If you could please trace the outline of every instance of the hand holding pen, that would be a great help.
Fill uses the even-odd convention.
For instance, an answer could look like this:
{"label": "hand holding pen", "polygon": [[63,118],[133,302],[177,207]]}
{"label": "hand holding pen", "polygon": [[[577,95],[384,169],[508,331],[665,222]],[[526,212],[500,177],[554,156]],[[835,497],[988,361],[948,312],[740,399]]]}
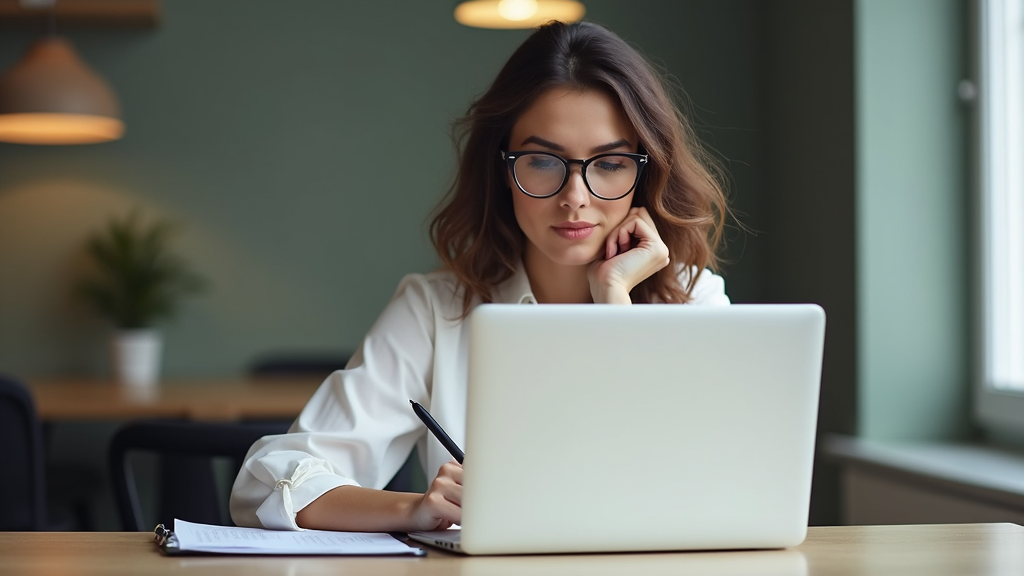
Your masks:
{"label": "hand holding pen", "polygon": [[444,530],[455,524],[461,524],[461,494],[462,464],[465,454],[440,426],[423,406],[414,401],[410,400],[414,412],[431,432],[449,452],[458,464],[448,462],[441,466],[437,476],[431,483],[421,501],[420,510],[428,515],[428,522],[436,522],[431,529]]}
{"label": "hand holding pen", "polygon": [[430,431],[447,450],[458,463],[462,465],[464,458],[464,453],[459,447],[448,435],[427,411],[422,405],[410,399],[410,402],[414,412]]}

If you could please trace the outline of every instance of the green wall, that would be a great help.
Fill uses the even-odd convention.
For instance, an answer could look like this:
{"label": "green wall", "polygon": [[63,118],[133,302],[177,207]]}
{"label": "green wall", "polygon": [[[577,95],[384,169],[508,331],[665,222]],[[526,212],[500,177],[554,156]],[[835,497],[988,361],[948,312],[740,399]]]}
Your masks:
{"label": "green wall", "polygon": [[965,3],[955,0],[856,1],[857,152],[857,271],[859,409],[858,428],[861,436],[874,439],[948,439],[962,437],[967,430],[970,335],[968,319],[967,154],[967,107],[959,102],[956,87],[966,73],[965,36],[967,32]]}
{"label": "green wall", "polygon": [[[0,369],[25,377],[105,373],[108,327],[72,298],[70,287],[83,266],[82,240],[109,217],[137,207],[184,223],[179,250],[212,281],[209,293],[187,301],[178,319],[165,325],[165,376],[238,375],[257,354],[273,350],[354,349],[391,295],[403,273],[432,270],[437,264],[424,229],[428,213],[444,192],[454,165],[448,126],[486,86],[527,31],[482,31],[457,25],[450,15],[454,2],[215,1],[164,0],[162,23],[154,30],[68,31],[83,58],[107,78],[122,100],[128,134],[119,142],[77,147],[0,146]],[[759,227],[759,91],[756,2],[749,0],[672,2],[587,1],[589,19],[608,25],[665,67],[689,92],[705,138],[730,164],[736,205],[750,224]],[[756,263],[761,242],[733,231],[727,287],[737,302],[760,297]],[[31,38],[31,33],[0,34],[0,70],[14,63]]]}

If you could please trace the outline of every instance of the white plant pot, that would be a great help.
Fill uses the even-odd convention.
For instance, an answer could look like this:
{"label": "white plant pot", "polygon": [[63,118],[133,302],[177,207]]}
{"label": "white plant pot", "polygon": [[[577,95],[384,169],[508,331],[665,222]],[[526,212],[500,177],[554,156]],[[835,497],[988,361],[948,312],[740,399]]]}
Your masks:
{"label": "white plant pot", "polygon": [[134,386],[154,386],[159,380],[162,349],[162,339],[159,331],[152,329],[136,329],[134,330],[121,330],[113,336],[111,348],[111,357],[114,376],[118,383]]}

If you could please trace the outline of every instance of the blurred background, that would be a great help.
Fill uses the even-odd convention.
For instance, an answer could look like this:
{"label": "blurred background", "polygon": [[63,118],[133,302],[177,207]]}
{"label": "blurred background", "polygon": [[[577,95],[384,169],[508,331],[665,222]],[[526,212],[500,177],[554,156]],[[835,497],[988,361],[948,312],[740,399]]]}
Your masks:
{"label": "blurred background", "polygon": [[[426,232],[427,217],[451,183],[455,156],[448,129],[530,31],[467,28],[453,20],[454,0],[333,1],[329,0],[161,0],[156,25],[115,29],[56,27],[118,94],[126,133],[115,142],[80,146],[0,145],[0,369],[24,379],[108,375],[107,348],[111,329],[74,297],[72,287],[83,266],[85,237],[132,208],[182,224],[176,249],[210,284],[208,292],[187,300],[174,320],[163,325],[165,378],[219,377],[243,374],[257,356],[277,349],[328,353],[355,349],[405,273],[430,271],[438,265]],[[819,430],[885,440],[973,439],[970,412],[969,106],[958,97],[957,84],[970,75],[968,2],[954,0],[586,0],[587,20],[605,25],[637,47],[686,91],[689,117],[728,171],[732,206],[745,228],[730,226],[723,274],[733,302],[817,302],[827,310],[828,328]],[[100,459],[109,425],[70,422],[53,430],[50,459],[87,465]],[[841,522],[840,472],[823,463],[816,470],[811,523]],[[38,32],[6,27],[0,31],[0,71],[12,67]],[[99,527],[112,526],[99,495]]]}

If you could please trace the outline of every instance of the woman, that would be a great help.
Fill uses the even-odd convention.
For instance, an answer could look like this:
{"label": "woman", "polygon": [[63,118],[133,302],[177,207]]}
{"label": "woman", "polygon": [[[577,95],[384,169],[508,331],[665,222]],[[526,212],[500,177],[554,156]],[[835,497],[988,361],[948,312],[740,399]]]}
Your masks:
{"label": "woman", "polygon": [[[511,57],[493,84],[457,126],[465,137],[457,179],[430,227],[444,269],[429,274],[407,276],[345,370],[335,372],[317,391],[288,434],[264,438],[251,449],[232,491],[231,512],[236,524],[281,529],[311,528],[356,531],[406,531],[440,529],[461,521],[461,467],[431,438],[408,405],[409,398],[425,405],[458,444],[464,441],[467,337],[462,319],[479,303],[673,303],[728,304],[722,279],[706,270],[716,264],[715,252],[726,210],[722,189],[710,162],[647,62],[620,38],[598,25],[552,23],[537,30]],[[430,482],[425,495],[382,491],[417,444]]]}

